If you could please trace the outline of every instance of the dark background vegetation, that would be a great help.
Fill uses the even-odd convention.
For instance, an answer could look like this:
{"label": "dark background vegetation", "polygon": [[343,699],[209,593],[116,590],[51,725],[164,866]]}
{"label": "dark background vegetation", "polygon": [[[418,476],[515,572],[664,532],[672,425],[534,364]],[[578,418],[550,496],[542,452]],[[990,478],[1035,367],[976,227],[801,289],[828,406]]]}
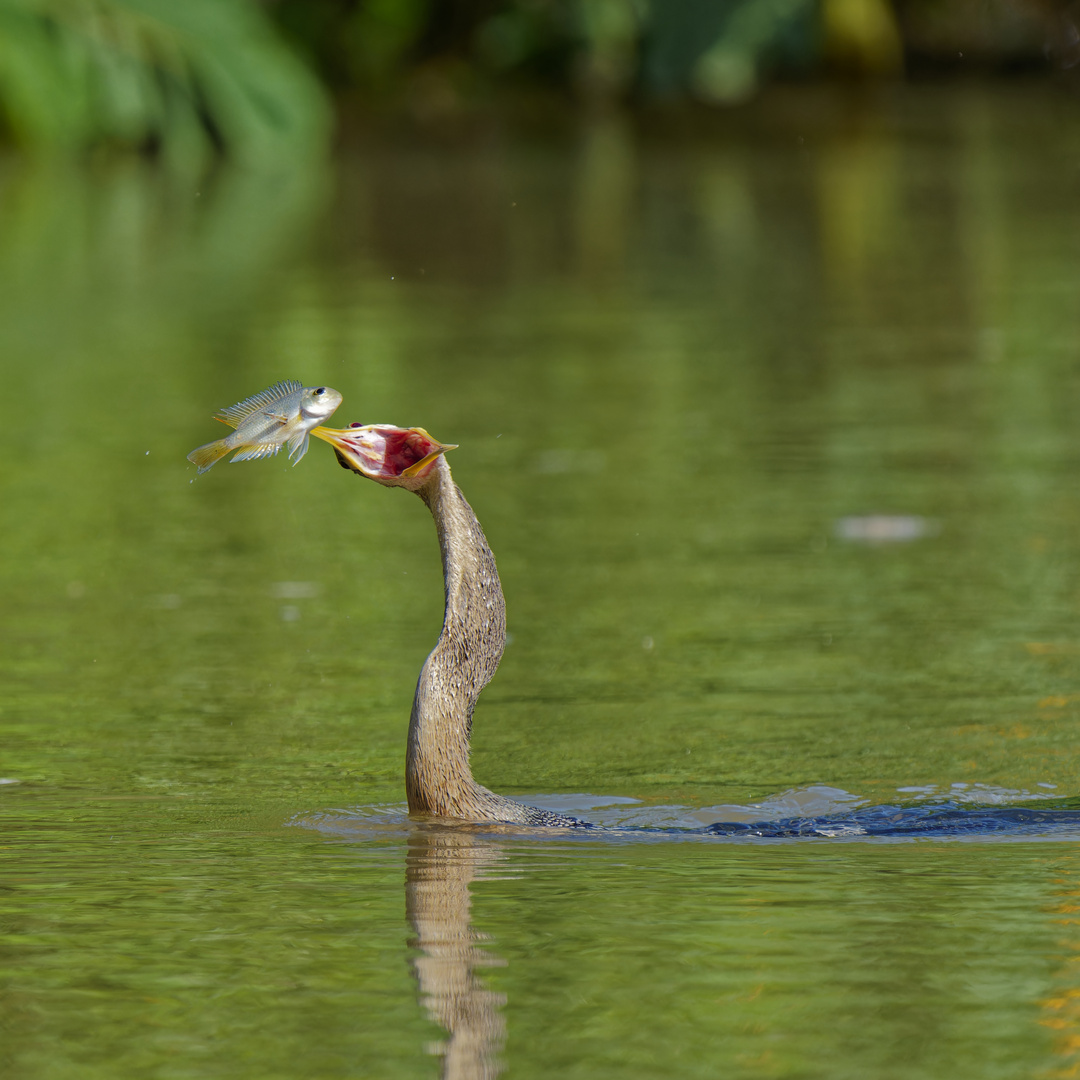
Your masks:
{"label": "dark background vegetation", "polygon": [[872,81],[979,74],[1053,73],[1066,79],[1080,59],[1080,4],[1070,0],[648,0],[143,0],[0,0],[0,130],[6,142],[54,152],[120,147],[163,156],[174,163],[197,163],[221,154],[243,161],[295,160],[336,138],[347,141],[358,125],[379,115],[442,128],[494,111],[521,115],[616,108],[703,110],[738,106],[773,81],[855,80]]}

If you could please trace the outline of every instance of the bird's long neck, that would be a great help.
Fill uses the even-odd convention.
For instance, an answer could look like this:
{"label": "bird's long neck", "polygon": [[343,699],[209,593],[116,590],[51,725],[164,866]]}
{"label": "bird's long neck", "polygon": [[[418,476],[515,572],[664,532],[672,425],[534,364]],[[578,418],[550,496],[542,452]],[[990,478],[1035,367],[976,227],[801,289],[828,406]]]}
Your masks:
{"label": "bird's long neck", "polygon": [[440,544],[445,582],[445,612],[442,632],[419,677],[410,722],[406,768],[406,783],[410,812],[470,820],[507,820],[506,803],[515,810],[519,807],[479,786],[473,779],[469,763],[472,715],[478,696],[497,670],[505,643],[505,606],[495,560],[476,516],[452,478],[445,458],[438,458],[428,480],[417,492],[432,512]]}

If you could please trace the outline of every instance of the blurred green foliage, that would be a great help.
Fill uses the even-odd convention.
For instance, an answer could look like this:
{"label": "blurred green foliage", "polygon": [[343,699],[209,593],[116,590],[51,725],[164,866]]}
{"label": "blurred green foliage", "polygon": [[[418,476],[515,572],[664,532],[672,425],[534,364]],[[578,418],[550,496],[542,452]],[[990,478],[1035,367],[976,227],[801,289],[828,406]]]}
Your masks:
{"label": "blurred green foliage", "polygon": [[470,104],[522,86],[544,85],[592,102],[690,97],[718,105],[744,100],[775,74],[804,76],[838,72],[866,77],[897,77],[912,59],[916,64],[993,66],[1003,61],[1045,64],[1047,52],[1077,37],[1068,0],[684,0],[304,0],[273,0],[268,11],[336,91],[360,95],[366,100],[404,96],[419,104]]}
{"label": "blurred green foliage", "polygon": [[258,6],[243,0],[0,0],[0,121],[8,138],[20,146],[61,151],[108,145],[158,151],[176,161],[199,162],[215,151],[242,161],[278,160],[287,154],[304,154],[324,144],[329,127],[329,112],[318,84],[281,40]]}
{"label": "blurred green foliage", "polygon": [[896,77],[915,56],[1045,62],[1047,52],[1069,67],[1080,40],[1068,0],[621,0],[97,0],[0,0],[0,133],[19,146],[59,150],[115,146],[158,152],[176,162],[201,162],[214,153],[245,161],[301,161],[327,142],[330,128],[329,90],[340,102],[404,105],[418,115],[435,120],[510,93],[539,88],[592,105],[689,97],[713,105],[743,101],[775,74],[804,76],[836,71],[874,77]]}
{"label": "blurred green foliage", "polygon": [[[277,20],[337,89],[357,88],[366,93],[392,93],[406,80],[417,77],[426,85],[436,76],[455,93],[466,95],[529,81],[569,88],[585,99],[616,99],[632,94],[663,98],[689,91],[712,101],[742,98],[756,86],[760,73],[775,63],[805,67],[820,55],[822,9],[834,0],[701,0],[466,0],[448,5],[425,0],[277,0],[272,9]],[[877,23],[891,28],[891,10],[885,0],[846,0],[877,13]]]}

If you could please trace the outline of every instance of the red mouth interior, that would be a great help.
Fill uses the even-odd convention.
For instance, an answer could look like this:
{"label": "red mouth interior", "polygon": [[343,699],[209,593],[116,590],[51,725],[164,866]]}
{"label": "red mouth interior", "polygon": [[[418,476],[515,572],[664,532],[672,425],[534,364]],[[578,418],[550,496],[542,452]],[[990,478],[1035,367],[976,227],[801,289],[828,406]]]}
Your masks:
{"label": "red mouth interior", "polygon": [[[433,440],[411,429],[385,428],[377,428],[378,433],[384,440],[385,447],[383,457],[379,464],[380,470],[384,475],[396,477],[401,476],[404,471],[430,454],[440,446]],[[351,427],[361,427],[365,425],[354,422]]]}

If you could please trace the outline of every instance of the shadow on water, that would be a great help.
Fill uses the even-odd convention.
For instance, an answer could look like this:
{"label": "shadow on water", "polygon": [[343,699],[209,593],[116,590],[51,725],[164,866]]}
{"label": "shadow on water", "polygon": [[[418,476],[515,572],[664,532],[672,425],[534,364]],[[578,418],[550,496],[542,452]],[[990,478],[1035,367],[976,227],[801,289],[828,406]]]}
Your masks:
{"label": "shadow on water", "polygon": [[478,943],[484,939],[470,923],[471,901],[470,886],[477,877],[506,856],[496,841],[457,830],[416,831],[408,840],[405,895],[407,916],[416,936],[413,943],[417,951],[411,963],[417,982],[421,1001],[430,1019],[446,1031],[448,1038],[428,1046],[428,1051],[444,1058],[441,1073],[444,1077],[489,1080],[503,1071],[497,1057],[505,1041],[506,1023],[502,1011],[506,997],[485,987],[476,969],[501,965],[505,962]]}
{"label": "shadow on water", "polygon": [[[445,1032],[445,1036],[425,1044],[426,1053],[441,1058],[440,1076],[462,1080],[494,1080],[506,1067],[502,1058],[508,1039],[508,996],[488,984],[487,970],[507,967],[508,960],[492,949],[496,938],[477,929],[472,913],[472,889],[478,881],[517,878],[521,868],[513,860],[521,839],[557,840],[556,853],[567,854],[561,842],[571,839],[641,840],[646,830],[596,829],[584,834],[563,830],[511,830],[505,835],[493,826],[476,828],[409,822],[397,808],[307,821],[302,823],[353,840],[398,834],[405,840],[405,914],[412,930],[410,964],[420,1004],[429,1020]],[[834,827],[858,821],[865,836],[962,836],[977,827],[1002,834],[1051,836],[1057,826],[1071,825],[1074,839],[1080,813],[1012,807],[936,807],[868,808],[845,815],[776,823],[774,833],[761,826],[725,833],[731,837],[852,836],[853,832],[824,832],[829,819]],[[1070,1037],[1076,1023],[1075,993],[1070,966],[1061,972],[1061,988],[1039,1003],[1044,1014],[1039,1023],[1057,1034],[1057,1055],[1072,1057]],[[1052,912],[1057,923],[1068,923],[1074,908],[1075,886],[1062,880]],[[529,984],[529,973],[521,969],[505,986]],[[699,838],[724,831],[706,827],[695,832]],[[652,830],[654,834],[674,839],[673,833]],[[736,892],[743,888],[736,880],[731,886]]]}

